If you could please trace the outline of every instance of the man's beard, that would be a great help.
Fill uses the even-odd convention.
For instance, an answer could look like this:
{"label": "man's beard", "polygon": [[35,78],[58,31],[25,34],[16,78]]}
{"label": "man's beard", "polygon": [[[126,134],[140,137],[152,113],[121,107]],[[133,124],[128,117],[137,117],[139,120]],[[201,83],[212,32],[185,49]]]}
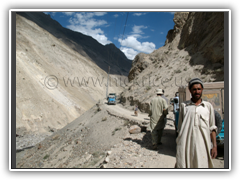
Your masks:
{"label": "man's beard", "polygon": [[[194,94],[192,98],[195,100],[197,100],[201,99],[202,95],[202,93],[200,94],[195,95],[197,94]],[[196,95],[200,95],[198,96]]]}

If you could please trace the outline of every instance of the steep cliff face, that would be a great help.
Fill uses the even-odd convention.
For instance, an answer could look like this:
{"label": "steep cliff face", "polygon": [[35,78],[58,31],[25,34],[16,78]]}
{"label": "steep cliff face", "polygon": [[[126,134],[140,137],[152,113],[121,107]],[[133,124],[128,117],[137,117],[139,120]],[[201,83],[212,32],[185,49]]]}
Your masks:
{"label": "steep cliff face", "polygon": [[189,12],[180,12],[175,14],[173,20],[175,24],[174,27],[174,29],[170,30],[169,31],[167,35],[167,38],[165,42],[165,45],[169,43],[172,43],[174,39],[176,41],[176,45],[178,41],[179,43],[180,37],[180,35],[182,31],[183,27],[185,24],[188,18]]}
{"label": "steep cliff face", "polygon": [[145,69],[148,67],[151,62],[151,60],[149,60],[148,55],[147,55],[143,53],[139,53],[135,58],[132,64],[132,67],[129,73],[128,77],[129,81],[131,81],[137,76]]}
{"label": "steep cliff face", "polygon": [[190,54],[194,54],[198,52],[202,53],[204,58],[209,59],[207,60],[211,63],[221,63],[223,66],[224,60],[224,14],[220,12],[214,12],[196,13],[194,12],[189,14],[187,23],[184,26],[182,30],[181,37],[178,47],[180,49],[188,48],[188,50]]}
{"label": "steep cliff face", "polygon": [[223,81],[224,79],[224,13],[218,12],[214,13],[210,12],[176,12],[173,20],[175,23],[174,29],[169,31],[164,46],[147,55],[142,53],[137,55],[133,61],[131,69],[128,78],[130,83],[128,84],[126,89],[121,96],[122,103],[126,105],[126,107],[130,108],[134,105],[138,105],[143,112],[148,112],[150,99],[155,96],[156,89],[160,88],[165,90],[165,95],[169,100],[178,91],[178,87],[182,85],[186,85],[189,80],[194,77],[201,78],[204,82]]}

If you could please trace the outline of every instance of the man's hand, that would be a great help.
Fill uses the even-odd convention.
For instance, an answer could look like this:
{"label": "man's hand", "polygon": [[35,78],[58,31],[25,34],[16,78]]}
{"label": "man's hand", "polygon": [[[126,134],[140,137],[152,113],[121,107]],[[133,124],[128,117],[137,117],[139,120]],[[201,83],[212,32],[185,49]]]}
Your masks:
{"label": "man's hand", "polygon": [[211,158],[214,159],[216,158],[217,154],[217,147],[213,147],[211,151]]}
{"label": "man's hand", "polygon": [[216,158],[217,154],[217,148],[216,137],[216,133],[214,129],[211,134],[210,134],[213,145],[213,147],[211,151],[211,158],[214,159]]}

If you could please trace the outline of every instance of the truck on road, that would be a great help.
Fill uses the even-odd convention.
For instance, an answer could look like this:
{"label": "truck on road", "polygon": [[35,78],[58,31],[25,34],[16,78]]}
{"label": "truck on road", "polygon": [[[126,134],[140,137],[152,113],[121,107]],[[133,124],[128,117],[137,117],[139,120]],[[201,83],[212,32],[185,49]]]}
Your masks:
{"label": "truck on road", "polygon": [[108,100],[108,105],[112,104],[116,105],[116,93],[109,93],[107,100]]}

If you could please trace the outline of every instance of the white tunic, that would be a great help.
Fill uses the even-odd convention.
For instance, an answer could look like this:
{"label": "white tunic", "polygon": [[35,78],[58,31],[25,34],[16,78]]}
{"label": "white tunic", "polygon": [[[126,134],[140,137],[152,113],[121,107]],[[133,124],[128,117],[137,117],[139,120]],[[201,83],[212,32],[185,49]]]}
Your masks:
{"label": "white tunic", "polygon": [[213,168],[213,164],[210,153],[211,147],[211,141],[210,134],[212,130],[218,131],[216,125],[215,127],[214,111],[213,107],[209,102],[203,101],[198,105],[196,107],[195,103],[190,100],[182,103],[181,102],[180,109],[178,125],[178,136],[176,140],[177,145],[176,162],[176,168]]}

